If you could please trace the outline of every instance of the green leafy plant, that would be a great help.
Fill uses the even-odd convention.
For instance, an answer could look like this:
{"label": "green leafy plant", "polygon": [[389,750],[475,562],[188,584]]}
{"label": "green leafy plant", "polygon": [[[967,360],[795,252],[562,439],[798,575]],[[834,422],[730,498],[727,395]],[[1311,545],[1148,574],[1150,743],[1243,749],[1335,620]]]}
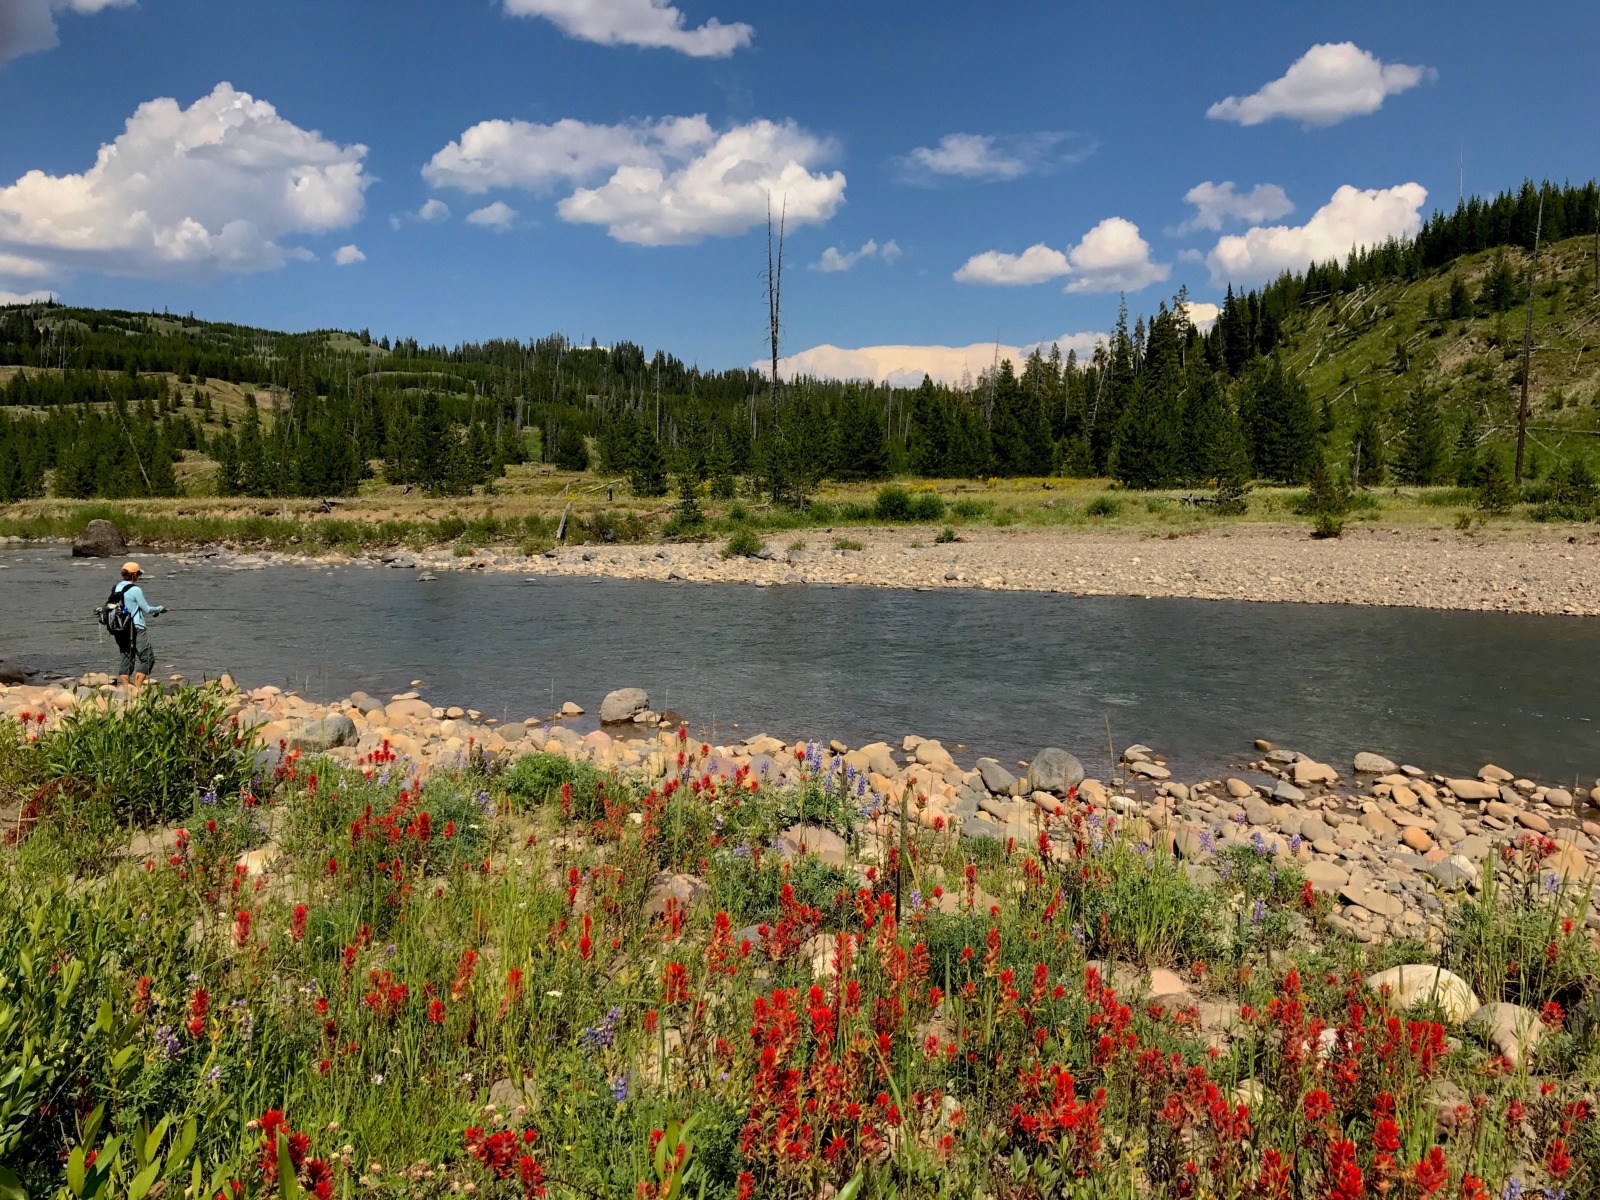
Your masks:
{"label": "green leafy plant", "polygon": [[759,554],[763,548],[764,544],[760,536],[752,530],[741,529],[734,532],[726,542],[721,552],[721,556],[726,559],[741,557],[753,557]]}

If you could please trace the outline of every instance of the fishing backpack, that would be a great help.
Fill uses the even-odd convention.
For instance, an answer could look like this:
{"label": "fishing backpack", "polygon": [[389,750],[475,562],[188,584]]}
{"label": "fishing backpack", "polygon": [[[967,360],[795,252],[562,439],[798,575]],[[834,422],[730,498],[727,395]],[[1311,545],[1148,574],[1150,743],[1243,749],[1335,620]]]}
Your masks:
{"label": "fishing backpack", "polygon": [[132,614],[126,609],[123,598],[126,590],[134,585],[127,581],[121,581],[116,585],[106,601],[97,612],[96,616],[99,623],[110,633],[119,640],[129,635],[133,627]]}

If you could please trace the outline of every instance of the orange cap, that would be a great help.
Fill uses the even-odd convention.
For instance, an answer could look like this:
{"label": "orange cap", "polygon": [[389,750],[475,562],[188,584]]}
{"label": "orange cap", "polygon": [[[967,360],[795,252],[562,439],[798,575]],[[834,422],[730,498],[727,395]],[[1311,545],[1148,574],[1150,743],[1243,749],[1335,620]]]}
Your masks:
{"label": "orange cap", "polygon": [[142,573],[138,562],[128,561],[123,564],[121,568],[121,573],[125,575],[138,575]]}

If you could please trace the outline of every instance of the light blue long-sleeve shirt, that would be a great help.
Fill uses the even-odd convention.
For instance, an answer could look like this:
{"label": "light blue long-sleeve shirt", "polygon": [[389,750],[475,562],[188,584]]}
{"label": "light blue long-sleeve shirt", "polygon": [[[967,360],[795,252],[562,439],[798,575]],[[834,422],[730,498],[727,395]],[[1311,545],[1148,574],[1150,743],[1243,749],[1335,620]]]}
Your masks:
{"label": "light blue long-sleeve shirt", "polygon": [[153,616],[165,612],[165,607],[151,605],[138,585],[135,584],[123,590],[122,595],[123,608],[132,616],[134,626],[139,629],[146,629],[146,615]]}

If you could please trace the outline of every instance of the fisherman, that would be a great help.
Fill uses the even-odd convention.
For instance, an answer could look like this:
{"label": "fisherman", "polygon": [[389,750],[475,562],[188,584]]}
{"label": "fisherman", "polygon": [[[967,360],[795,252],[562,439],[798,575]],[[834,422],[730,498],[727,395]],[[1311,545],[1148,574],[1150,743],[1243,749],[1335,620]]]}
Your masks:
{"label": "fisherman", "polygon": [[148,637],[147,618],[167,612],[166,606],[151,606],[139,584],[143,573],[138,563],[130,561],[122,564],[120,581],[112,595],[120,599],[122,608],[129,618],[126,629],[120,633],[114,633],[121,655],[119,682],[124,686],[129,684],[131,675],[134,687],[142,686],[154,667],[154,651]]}

